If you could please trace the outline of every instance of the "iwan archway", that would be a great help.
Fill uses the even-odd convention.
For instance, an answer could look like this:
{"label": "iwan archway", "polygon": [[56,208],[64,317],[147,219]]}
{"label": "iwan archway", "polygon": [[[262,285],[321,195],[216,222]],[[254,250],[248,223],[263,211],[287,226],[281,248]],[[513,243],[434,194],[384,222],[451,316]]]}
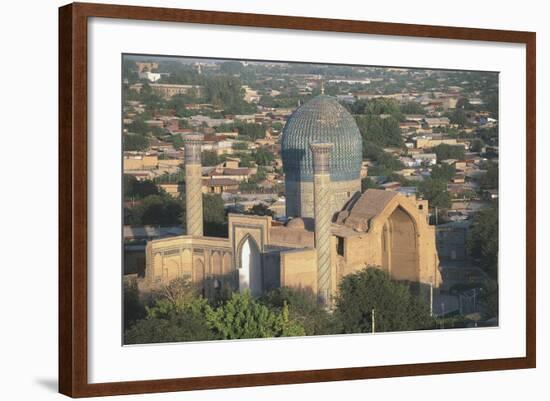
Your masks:
{"label": "iwan archway", "polygon": [[251,236],[247,236],[243,240],[239,249],[238,255],[239,259],[239,291],[242,292],[249,290],[254,297],[262,294],[262,276],[261,255],[258,247],[255,241]]}
{"label": "iwan archway", "polygon": [[417,230],[415,222],[409,214],[401,207],[397,207],[388,218],[384,225],[382,232],[382,267],[387,270],[392,278],[396,280],[400,280],[419,281],[419,260],[417,236]]}

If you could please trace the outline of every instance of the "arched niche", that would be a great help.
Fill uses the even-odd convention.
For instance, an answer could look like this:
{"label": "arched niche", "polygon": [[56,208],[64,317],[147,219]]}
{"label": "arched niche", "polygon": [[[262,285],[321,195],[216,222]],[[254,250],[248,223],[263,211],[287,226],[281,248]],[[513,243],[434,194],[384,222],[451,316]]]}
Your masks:
{"label": "arched niche", "polygon": [[220,254],[220,252],[216,251],[212,253],[211,258],[211,270],[213,275],[218,277],[222,275],[222,258]]}
{"label": "arched niche", "polygon": [[382,244],[382,267],[387,270],[393,279],[398,280],[419,281],[419,270],[418,261],[419,261],[416,223],[410,214],[399,205],[390,215],[384,225],[382,231],[381,246]]}
{"label": "arched niche", "polygon": [[242,292],[249,290],[254,297],[262,294],[262,277],[261,254],[258,246],[255,240],[250,236],[245,236],[241,242],[238,249],[238,260],[239,264],[238,268],[239,276],[239,291]]}

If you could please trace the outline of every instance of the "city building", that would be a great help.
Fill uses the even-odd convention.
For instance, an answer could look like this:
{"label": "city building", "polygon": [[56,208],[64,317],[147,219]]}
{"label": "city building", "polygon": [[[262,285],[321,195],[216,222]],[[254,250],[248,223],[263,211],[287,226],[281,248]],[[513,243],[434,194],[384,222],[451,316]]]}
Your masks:
{"label": "city building", "polygon": [[[169,84],[151,83],[149,85],[154,93],[167,99],[171,98],[173,96],[183,94],[189,94],[194,93],[199,96],[203,92],[203,87],[200,85],[191,85]],[[137,83],[130,86],[130,89],[137,91],[139,93],[143,89],[143,84]]]}

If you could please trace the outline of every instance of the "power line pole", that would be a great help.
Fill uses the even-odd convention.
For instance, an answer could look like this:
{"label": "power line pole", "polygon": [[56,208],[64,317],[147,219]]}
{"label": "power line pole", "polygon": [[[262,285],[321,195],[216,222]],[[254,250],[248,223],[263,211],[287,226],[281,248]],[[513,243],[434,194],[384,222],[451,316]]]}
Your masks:
{"label": "power line pole", "polygon": [[372,329],[372,333],[375,333],[375,310],[376,309],[372,308],[371,313]]}

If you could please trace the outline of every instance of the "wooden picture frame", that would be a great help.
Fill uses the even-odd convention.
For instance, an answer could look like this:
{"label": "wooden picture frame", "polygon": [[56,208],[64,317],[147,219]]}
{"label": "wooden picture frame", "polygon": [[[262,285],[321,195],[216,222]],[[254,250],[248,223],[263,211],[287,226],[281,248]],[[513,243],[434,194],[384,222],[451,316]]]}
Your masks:
{"label": "wooden picture frame", "polygon": [[[535,87],[536,65],[535,61],[536,33],[510,31],[404,24],[311,18],[174,9],[79,3],[74,3],[59,8],[59,340],[59,392],[74,397],[81,397],[270,385],[467,372],[513,369],[534,368],[536,364],[536,158],[535,140],[536,100]],[[155,380],[100,383],[88,384],[88,340],[87,221],[88,203],[87,124],[88,96],[87,24],[90,17],[118,19],[159,21],[336,32],[480,41],[517,43],[526,45],[527,192],[526,253],[526,357],[513,358],[346,368]]]}

